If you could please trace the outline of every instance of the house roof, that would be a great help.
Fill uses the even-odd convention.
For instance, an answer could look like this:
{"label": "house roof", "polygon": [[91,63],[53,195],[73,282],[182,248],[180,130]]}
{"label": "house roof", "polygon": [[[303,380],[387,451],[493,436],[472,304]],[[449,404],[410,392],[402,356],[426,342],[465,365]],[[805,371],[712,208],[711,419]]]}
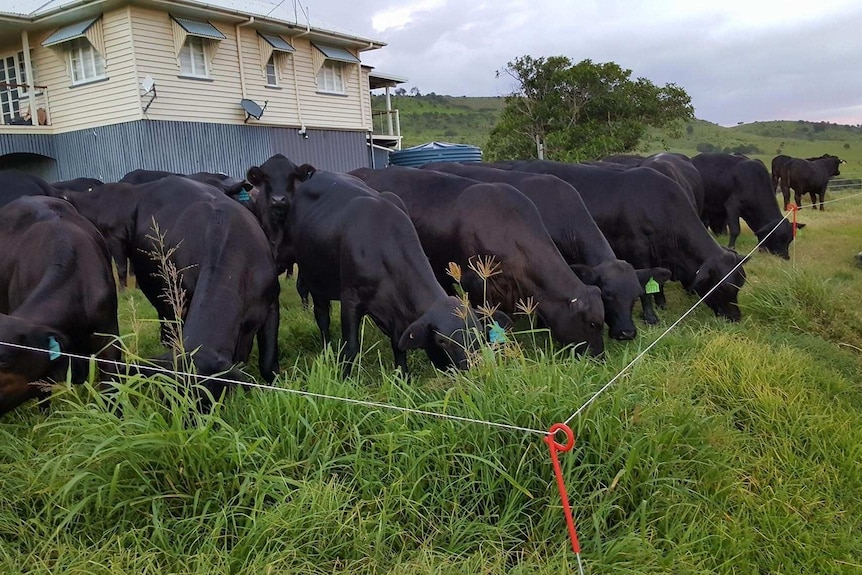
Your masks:
{"label": "house roof", "polygon": [[[168,2],[158,2],[159,6],[171,11],[170,4],[174,4],[180,8],[224,13],[248,18],[253,16],[259,22],[276,26],[285,25],[295,28],[302,28],[351,43],[366,44],[367,49],[383,47],[385,43],[358,35],[348,30],[331,25],[316,18],[310,18],[301,6],[297,6],[297,2],[280,2],[276,0],[168,0]],[[74,8],[81,8],[109,2],[111,0],[3,0],[0,4],[0,19],[3,16],[32,21],[40,20],[53,15],[61,14]],[[141,5],[149,4],[148,0],[126,0]]]}

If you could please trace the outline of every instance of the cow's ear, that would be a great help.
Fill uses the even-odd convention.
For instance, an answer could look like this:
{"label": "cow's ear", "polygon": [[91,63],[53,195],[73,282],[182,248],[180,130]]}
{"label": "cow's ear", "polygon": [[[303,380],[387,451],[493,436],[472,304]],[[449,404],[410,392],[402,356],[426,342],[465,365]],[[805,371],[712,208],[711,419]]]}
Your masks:
{"label": "cow's ear", "polygon": [[481,313],[481,323],[483,327],[483,331],[487,333],[489,328],[495,323],[505,330],[511,330],[514,326],[514,321],[505,313],[498,310],[496,310],[488,317]]}
{"label": "cow's ear", "polygon": [[248,170],[246,178],[249,183],[253,186],[259,186],[265,181],[266,177],[264,173],[259,166],[253,166]]}
{"label": "cow's ear", "polygon": [[53,361],[58,359],[67,351],[69,344],[67,338],[55,330],[40,327],[27,334],[25,338],[26,344],[31,347],[46,350],[48,351],[48,360]]}
{"label": "cow's ear", "polygon": [[710,283],[711,275],[711,266],[710,262],[705,262],[696,272],[694,280],[688,290],[692,292],[700,293],[700,291],[705,291],[712,287]]}
{"label": "cow's ear", "polygon": [[317,170],[312,165],[308,164],[303,164],[295,169],[293,173],[294,177],[301,182],[308,181],[306,180],[310,179]]}
{"label": "cow's ear", "polygon": [[573,264],[569,266],[582,282],[591,285],[598,285],[600,281],[598,274],[596,274],[592,267],[581,264]]}
{"label": "cow's ear", "polygon": [[430,329],[423,316],[409,326],[402,335],[398,344],[399,349],[404,351],[418,349],[426,347],[429,335]]}
{"label": "cow's ear", "polygon": [[636,270],[637,277],[643,287],[652,279],[661,285],[662,285],[671,279],[672,273],[669,269],[661,267],[657,267],[653,268],[641,269]]}

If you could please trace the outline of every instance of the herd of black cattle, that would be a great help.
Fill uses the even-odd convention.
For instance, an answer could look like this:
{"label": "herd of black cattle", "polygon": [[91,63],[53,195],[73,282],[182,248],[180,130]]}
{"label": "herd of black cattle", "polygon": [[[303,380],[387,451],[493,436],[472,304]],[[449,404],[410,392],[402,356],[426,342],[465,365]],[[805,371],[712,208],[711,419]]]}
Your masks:
{"label": "herd of black cattle", "polygon": [[[653,305],[664,306],[663,284],[670,279],[702,297],[716,315],[739,321],[738,292],[746,280],[741,257],[733,249],[743,218],[767,251],[787,259],[793,232],[773,196],[779,183],[788,201],[790,187],[822,201],[828,179],[839,173],[837,156],[801,160],[778,156],[771,177],[763,163],[734,154],[661,154],[648,157],[616,156],[591,164],[567,164],[548,161],[515,161],[492,164],[433,163],[420,168],[359,169],[349,174],[323,172],[278,155],[248,170],[245,181],[207,172],[189,176],[136,169],[116,184],[84,179],[49,184],[35,176],[11,170],[0,174],[0,414],[47,392],[32,382],[64,378],[70,368],[74,382],[86,378],[88,364],[65,354],[98,357],[105,381],[126,370],[115,337],[119,335],[113,261],[124,286],[130,262],[140,288],[163,320],[182,322],[182,349],[195,351],[189,359],[200,377],[224,373],[226,379],[248,379],[235,365],[247,361],[257,337],[260,374],[271,383],[279,369],[279,274],[298,268],[297,288],[314,302],[313,312],[324,342],[329,342],[330,301],[340,300],[345,373],[359,352],[360,321],[367,314],[390,339],[397,366],[406,371],[406,351],[423,348],[436,368],[467,367],[469,355],[490,322],[505,322],[525,302],[533,300],[537,317],[557,342],[596,355],[603,352],[603,324],[614,339],[631,340],[637,333],[632,313],[639,298],[647,324],[658,322]],[[160,253],[179,270],[184,300],[165,298],[171,288]],[[177,365],[176,350],[133,370],[147,374]],[[471,301],[496,306],[494,315],[471,308],[456,295],[454,274]],[[729,249],[720,246],[706,228],[730,233]],[[207,378],[203,384],[217,397],[226,385]]]}

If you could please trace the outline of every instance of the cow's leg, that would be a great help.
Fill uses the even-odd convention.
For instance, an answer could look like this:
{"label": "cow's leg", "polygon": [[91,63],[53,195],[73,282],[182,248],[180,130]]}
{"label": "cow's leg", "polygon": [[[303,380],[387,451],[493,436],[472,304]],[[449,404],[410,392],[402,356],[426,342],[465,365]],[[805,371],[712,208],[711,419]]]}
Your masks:
{"label": "cow's leg", "polygon": [[653,298],[656,306],[661,309],[666,309],[667,303],[666,298],[664,291],[664,286],[662,283],[659,287],[659,291],[653,294]]}
{"label": "cow's leg", "polygon": [[391,342],[395,364],[397,369],[402,375],[406,376],[408,372],[407,367],[407,355],[406,351],[399,349],[398,342],[394,337]]}
{"label": "cow's leg", "polygon": [[794,189],[794,198],[795,202],[799,209],[803,208],[802,200],[803,192],[802,192],[798,190]]}
{"label": "cow's leg", "polygon": [[650,294],[642,293],[640,297],[643,313],[643,320],[650,325],[654,325],[658,323],[658,319],[654,311],[652,299]]}
{"label": "cow's leg", "polygon": [[277,300],[270,304],[266,317],[262,326],[257,333],[257,337],[259,357],[259,369],[261,374],[268,383],[272,383],[279,369],[278,362],[278,339],[279,317],[279,306]]}
{"label": "cow's leg", "polygon": [[307,310],[309,306],[309,291],[303,279],[301,272],[298,271],[296,281],[296,290],[300,297],[301,301],[302,309]]}
{"label": "cow's leg", "polygon": [[331,340],[330,333],[330,320],[331,302],[327,299],[316,298],[313,293],[312,295],[314,316],[321,335],[324,347],[329,345]]}
{"label": "cow's leg", "polygon": [[362,314],[358,302],[358,298],[342,296],[341,305],[341,321],[343,344],[343,349],[341,355],[341,360],[343,363],[342,373],[345,378],[350,374],[356,357],[360,351],[359,340],[359,333]]}
{"label": "cow's leg", "polygon": [[782,192],[784,209],[785,211],[789,209],[788,208],[790,201],[790,187],[785,177],[780,180],[781,193]]}
{"label": "cow's leg", "polygon": [[819,203],[819,209],[820,211],[824,211],[824,209],[823,205],[825,197],[826,192],[826,188],[825,186],[819,191],[818,195]]}
{"label": "cow's leg", "polygon": [[740,233],[740,221],[739,223],[740,216],[738,207],[735,203],[729,202],[726,207],[729,239],[728,247],[735,250],[735,243]]}

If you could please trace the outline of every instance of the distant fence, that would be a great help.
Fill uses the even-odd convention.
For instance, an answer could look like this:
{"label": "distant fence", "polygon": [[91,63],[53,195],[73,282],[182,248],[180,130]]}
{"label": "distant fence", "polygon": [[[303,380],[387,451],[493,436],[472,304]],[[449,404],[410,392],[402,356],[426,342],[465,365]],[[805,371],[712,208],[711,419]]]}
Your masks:
{"label": "distant fence", "polygon": [[862,189],[862,174],[856,173],[850,174],[843,174],[830,180],[827,189],[833,192],[839,192],[847,190],[857,190]]}

